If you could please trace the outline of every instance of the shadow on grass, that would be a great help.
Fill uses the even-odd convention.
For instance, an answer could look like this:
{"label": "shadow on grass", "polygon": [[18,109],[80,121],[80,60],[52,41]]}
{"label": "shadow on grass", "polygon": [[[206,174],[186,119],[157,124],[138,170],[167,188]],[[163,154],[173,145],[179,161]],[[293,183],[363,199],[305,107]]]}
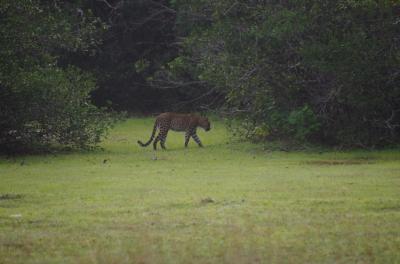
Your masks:
{"label": "shadow on grass", "polygon": [[309,165],[326,166],[345,165],[355,165],[370,164],[374,164],[376,163],[376,159],[364,158],[366,159],[351,159],[331,160],[320,160],[306,161],[303,163]]}
{"label": "shadow on grass", "polygon": [[21,194],[0,194],[0,201],[3,200],[15,200],[22,199],[23,197],[23,195]]}

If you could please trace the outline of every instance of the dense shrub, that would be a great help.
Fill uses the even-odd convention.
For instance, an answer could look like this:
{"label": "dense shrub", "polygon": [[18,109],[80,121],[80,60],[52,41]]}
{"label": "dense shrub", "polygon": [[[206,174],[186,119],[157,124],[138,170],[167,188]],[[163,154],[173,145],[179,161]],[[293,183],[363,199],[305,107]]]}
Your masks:
{"label": "dense shrub", "polygon": [[0,92],[0,148],[5,151],[20,151],[25,149],[56,142],[65,145],[70,145],[78,147],[86,147],[98,143],[108,126],[112,124],[112,117],[106,112],[100,110],[91,104],[87,95],[95,86],[91,77],[73,68],[62,70],[55,68],[39,68],[34,71],[28,72],[21,72],[15,81],[12,87],[4,87]]}

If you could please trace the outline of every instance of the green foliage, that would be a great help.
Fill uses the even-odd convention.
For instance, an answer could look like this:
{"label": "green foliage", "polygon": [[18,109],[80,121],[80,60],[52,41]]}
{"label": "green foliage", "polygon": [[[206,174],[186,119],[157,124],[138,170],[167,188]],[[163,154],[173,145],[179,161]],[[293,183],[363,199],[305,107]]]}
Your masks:
{"label": "green foliage", "polygon": [[294,110],[289,114],[287,122],[289,125],[292,133],[297,140],[304,141],[311,136],[317,131],[319,130],[320,125],[314,113],[307,105],[297,110]]}
{"label": "green foliage", "polygon": [[400,63],[400,21],[396,15],[400,7],[398,3],[393,1],[281,1],[277,2],[209,1],[180,1],[180,20],[187,20],[183,27],[187,35],[186,52],[198,69],[193,75],[200,77],[225,95],[227,107],[235,118],[243,118],[242,126],[250,132],[245,135],[255,135],[254,128],[268,127],[268,137],[282,137],[316,141],[347,146],[377,146],[400,143],[400,75],[398,70]]}
{"label": "green foliage", "polygon": [[95,37],[97,33],[96,25],[98,20],[73,15],[68,12],[73,8],[56,1],[51,5],[42,5],[40,1],[3,1],[0,9],[2,24],[0,28],[0,54],[3,58],[0,62],[0,152],[15,152],[45,146],[52,143],[82,147],[92,146],[98,142],[112,122],[111,116],[104,111],[96,108],[90,101],[89,93],[95,89],[95,82],[91,76],[74,67],[58,67],[58,57],[65,51],[76,51],[89,52],[91,46],[99,40]]}

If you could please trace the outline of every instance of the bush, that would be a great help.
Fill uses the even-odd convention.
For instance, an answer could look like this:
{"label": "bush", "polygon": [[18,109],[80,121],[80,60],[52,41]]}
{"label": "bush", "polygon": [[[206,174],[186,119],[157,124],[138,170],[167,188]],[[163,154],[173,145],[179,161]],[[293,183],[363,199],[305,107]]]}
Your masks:
{"label": "bush", "polygon": [[13,87],[0,89],[0,150],[7,152],[23,151],[32,148],[43,147],[52,143],[57,143],[81,148],[92,146],[100,141],[101,137],[113,122],[112,116],[105,111],[97,108],[91,104],[88,95],[95,87],[93,79],[88,75],[74,68],[63,70],[56,68],[38,68],[34,71],[28,72],[21,72],[15,82]]}

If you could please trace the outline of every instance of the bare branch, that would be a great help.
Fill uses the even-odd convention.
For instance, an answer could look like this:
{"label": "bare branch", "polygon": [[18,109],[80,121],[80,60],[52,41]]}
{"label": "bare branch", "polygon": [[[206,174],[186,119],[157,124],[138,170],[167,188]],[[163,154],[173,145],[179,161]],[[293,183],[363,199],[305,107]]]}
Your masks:
{"label": "bare branch", "polygon": [[201,85],[207,83],[204,81],[200,81],[182,82],[176,82],[172,81],[168,80],[170,81],[152,81],[152,82],[151,86],[158,89],[176,89],[188,86],[195,85]]}
{"label": "bare branch", "polygon": [[253,73],[254,73],[258,70],[257,66],[248,71],[239,78],[239,81],[241,81],[249,79]]}
{"label": "bare branch", "polygon": [[200,96],[190,100],[180,102],[176,105],[180,106],[176,109],[180,109],[184,106],[188,104],[192,103],[201,99],[213,93],[214,91],[215,93],[214,89],[210,89],[209,91],[201,95]]}
{"label": "bare branch", "polygon": [[110,8],[114,10],[117,8],[113,6],[106,0],[96,0],[99,2],[103,2],[104,3]]}
{"label": "bare branch", "polygon": [[167,6],[166,6],[161,3],[153,1],[150,1],[151,3],[157,6],[161,7],[167,11],[174,14],[178,13],[175,11],[177,10],[172,9]]}
{"label": "bare branch", "polygon": [[239,3],[236,1],[226,10],[225,10],[223,14],[226,15],[231,11],[232,8],[233,10],[233,6],[234,7]]}
{"label": "bare branch", "polygon": [[139,23],[135,23],[137,26],[137,28],[144,25],[145,24],[153,20],[153,18],[154,18],[161,14],[167,12],[164,10],[160,10],[152,14],[145,19]]}

